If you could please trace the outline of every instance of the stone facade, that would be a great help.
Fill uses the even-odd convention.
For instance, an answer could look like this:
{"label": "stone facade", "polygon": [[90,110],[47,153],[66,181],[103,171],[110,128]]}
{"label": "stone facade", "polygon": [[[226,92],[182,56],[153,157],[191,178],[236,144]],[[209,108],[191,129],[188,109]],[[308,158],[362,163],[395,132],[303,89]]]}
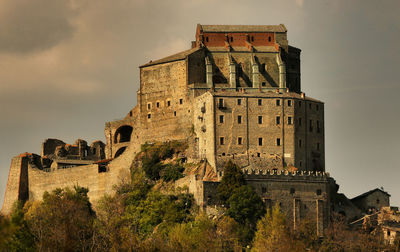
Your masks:
{"label": "stone facade", "polygon": [[324,103],[301,93],[300,70],[300,49],[290,46],[287,39],[287,31],[284,25],[260,25],[256,26],[240,25],[197,25],[195,38],[190,49],[140,66],[140,87],[137,93],[137,104],[123,119],[105,123],[105,144],[98,141],[89,145],[81,139],[71,146],[59,140],[49,139],[44,142],[41,155],[26,154],[13,158],[2,212],[8,213],[14,200],[39,200],[44,191],[59,187],[79,185],[88,187],[90,200],[94,203],[105,193],[111,193],[113,184],[128,176],[130,167],[142,144],[149,142],[163,142],[173,140],[185,140],[189,146],[186,155],[189,162],[204,163],[210,173],[215,174],[215,180],[208,180],[203,176],[189,175],[176,182],[176,186],[186,186],[195,197],[196,202],[203,207],[218,204],[215,194],[218,181],[223,175],[223,165],[230,159],[243,169],[248,183],[253,185],[268,207],[278,201],[295,227],[302,218],[309,216],[315,218],[319,233],[326,226],[331,211],[335,209],[335,202],[346,202],[351,210],[353,204],[340,200],[336,192],[338,187],[325,171],[324,112]]}

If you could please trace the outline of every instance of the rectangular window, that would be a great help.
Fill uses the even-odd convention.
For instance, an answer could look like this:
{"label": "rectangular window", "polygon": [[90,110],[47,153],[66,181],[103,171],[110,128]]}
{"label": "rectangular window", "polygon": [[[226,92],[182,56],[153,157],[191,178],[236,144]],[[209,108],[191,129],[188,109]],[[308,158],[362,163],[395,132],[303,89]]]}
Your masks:
{"label": "rectangular window", "polygon": [[262,99],[258,99],[258,105],[261,106],[262,104]]}
{"label": "rectangular window", "polygon": [[220,115],[219,117],[219,121],[220,123],[224,123],[224,115]]}
{"label": "rectangular window", "polygon": [[241,101],[243,101],[241,99],[237,99],[237,105],[241,105]]}
{"label": "rectangular window", "polygon": [[302,146],[302,141],[303,140],[299,139],[298,144],[301,149]]}
{"label": "rectangular window", "polygon": [[182,104],[183,104],[183,99],[179,99],[179,103]]}
{"label": "rectangular window", "polygon": [[312,124],[312,120],[309,120],[309,131],[312,132],[313,130]]}
{"label": "rectangular window", "polygon": [[151,114],[149,114],[151,113],[147,114],[147,118],[150,119],[151,118]]}
{"label": "rectangular window", "polygon": [[224,137],[220,137],[220,145],[224,145]]}
{"label": "rectangular window", "polygon": [[262,82],[262,87],[265,87],[266,86],[266,82]]}
{"label": "rectangular window", "polygon": [[312,105],[313,104],[309,103],[309,109],[312,109]]}
{"label": "rectangular window", "polygon": [[260,157],[261,155],[261,153],[257,152],[257,157]]}
{"label": "rectangular window", "polygon": [[167,104],[168,107],[171,106],[171,100],[170,102],[168,99]]}
{"label": "rectangular window", "polygon": [[318,120],[317,121],[317,133],[320,133],[321,129],[320,131],[320,124]]}
{"label": "rectangular window", "polygon": [[238,145],[242,145],[242,137],[238,137],[237,141]]}
{"label": "rectangular window", "polygon": [[150,110],[151,108],[151,103],[148,103],[147,105],[147,109]]}
{"label": "rectangular window", "polygon": [[261,146],[263,145],[263,138],[258,138],[258,145]]}
{"label": "rectangular window", "polygon": [[276,144],[277,146],[281,146],[281,139],[279,138],[276,139]]}
{"label": "rectangular window", "polygon": [[279,125],[280,123],[280,116],[277,116],[276,119],[276,125]]}
{"label": "rectangular window", "polygon": [[238,124],[241,124],[242,122],[242,116],[240,115],[239,114],[237,120],[238,118]]}
{"label": "rectangular window", "polygon": [[288,117],[288,125],[292,125],[292,117]]}
{"label": "rectangular window", "polygon": [[278,98],[276,101],[276,106],[280,106],[280,100]]}
{"label": "rectangular window", "polygon": [[302,104],[302,103],[300,100],[298,104],[299,106],[300,108]]}
{"label": "rectangular window", "polygon": [[262,124],[263,122],[263,117],[262,116],[258,116],[258,124]]}
{"label": "rectangular window", "polygon": [[177,114],[175,110],[174,112],[174,116],[178,115]]}
{"label": "rectangular window", "polygon": [[318,103],[316,106],[316,111],[320,110],[319,109]]}
{"label": "rectangular window", "polygon": [[320,150],[320,143],[317,143],[317,150]]}
{"label": "rectangular window", "polygon": [[292,106],[292,100],[288,100],[288,105],[289,107]]}
{"label": "rectangular window", "polygon": [[157,108],[161,107],[160,106],[160,103],[158,101],[156,104]]}
{"label": "rectangular window", "polygon": [[220,98],[218,103],[218,107],[221,108],[225,107],[224,106],[224,100],[221,98]]}
{"label": "rectangular window", "polygon": [[301,118],[298,118],[298,125],[301,126],[302,122]]}

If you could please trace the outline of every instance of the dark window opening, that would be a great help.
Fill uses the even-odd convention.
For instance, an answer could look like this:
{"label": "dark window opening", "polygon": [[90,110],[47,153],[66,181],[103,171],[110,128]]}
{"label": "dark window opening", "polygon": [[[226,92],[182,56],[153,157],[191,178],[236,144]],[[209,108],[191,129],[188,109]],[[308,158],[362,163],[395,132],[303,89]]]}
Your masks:
{"label": "dark window opening", "polygon": [[266,86],[266,82],[262,82],[262,86],[265,87]]}
{"label": "dark window opening", "polygon": [[271,42],[271,36],[269,36],[268,39],[269,42]]}
{"label": "dark window opening", "polygon": [[168,100],[167,103],[168,108],[171,104],[171,101]]}
{"label": "dark window opening", "polygon": [[258,116],[258,124],[262,124],[263,122],[263,117],[262,116]]}
{"label": "dark window opening", "polygon": [[312,120],[309,120],[309,131],[312,132],[313,130],[312,124]]}
{"label": "dark window opening", "polygon": [[220,145],[224,145],[224,137],[220,137]]}
{"label": "dark window opening", "polygon": [[132,117],[132,111],[129,112],[130,117]]}
{"label": "dark window opening", "polygon": [[218,107],[220,108],[224,108],[224,100],[221,98],[220,98],[218,103]]}
{"label": "dark window opening", "polygon": [[302,162],[300,160],[299,165],[301,168],[302,166]]}
{"label": "dark window opening", "polygon": [[260,157],[261,155],[258,151],[257,153],[257,157]]}
{"label": "dark window opening", "polygon": [[231,42],[233,42],[233,36],[230,37]]}
{"label": "dark window opening", "polygon": [[320,128],[320,124],[318,120],[317,121],[317,133],[320,133],[321,129]]}
{"label": "dark window opening", "polygon": [[241,99],[237,99],[237,105],[241,105]]}
{"label": "dark window opening", "polygon": [[130,142],[128,141],[130,141],[133,128],[130,126],[126,125],[117,129],[116,134],[115,132],[114,143]]}
{"label": "dark window opening", "polygon": [[258,138],[258,145],[261,146],[263,145],[263,138]]}
{"label": "dark window opening", "polygon": [[298,118],[298,125],[301,126],[301,122],[302,122],[301,118]]}
{"label": "dark window opening", "polygon": [[183,98],[179,99],[179,103],[182,104],[183,104],[183,99],[181,99]]}
{"label": "dark window opening", "polygon": [[223,156],[227,155],[223,152],[222,155]]}
{"label": "dark window opening", "polygon": [[151,104],[149,102],[147,105],[148,110],[149,109],[151,109]]}
{"label": "dark window opening", "polygon": [[309,103],[309,109],[312,109],[312,105],[313,104]]}
{"label": "dark window opening", "polygon": [[147,114],[147,118],[150,119],[151,118],[151,114],[149,114],[151,113]]}
{"label": "dark window opening", "polygon": [[281,139],[279,138],[277,138],[276,141],[277,146],[280,146],[281,144]]}
{"label": "dark window opening", "polygon": [[262,187],[262,193],[266,193],[267,192],[267,188],[266,187]]}
{"label": "dark window opening", "polygon": [[290,188],[290,194],[294,194],[295,193],[295,189],[294,188]]}
{"label": "dark window opening", "polygon": [[320,143],[317,143],[317,150],[320,150]]}
{"label": "dark window opening", "polygon": [[125,151],[126,147],[123,147],[121,148],[115,153],[114,158],[117,158],[118,157]]}
{"label": "dark window opening", "polygon": [[219,117],[219,121],[220,123],[224,123],[224,115],[220,115]]}
{"label": "dark window opening", "polygon": [[262,104],[262,99],[258,99],[258,105],[261,106]]}
{"label": "dark window opening", "polygon": [[238,117],[238,124],[241,124],[242,122],[242,116],[240,114]]}
{"label": "dark window opening", "polygon": [[276,119],[276,125],[279,125],[280,123],[280,116],[277,116]]}
{"label": "dark window opening", "polygon": [[280,100],[276,100],[276,106],[280,106]]}
{"label": "dark window opening", "polygon": [[254,42],[254,36],[251,36],[251,42]]}
{"label": "dark window opening", "polygon": [[292,117],[288,117],[288,125],[291,125],[292,123]]}
{"label": "dark window opening", "polygon": [[175,110],[174,112],[174,116],[178,115],[177,114]]}
{"label": "dark window opening", "polygon": [[302,141],[303,140],[299,139],[298,144],[301,149],[302,146]]}
{"label": "dark window opening", "polygon": [[98,167],[98,173],[102,173],[107,172],[107,166],[104,164],[99,164]]}
{"label": "dark window opening", "polygon": [[238,145],[242,145],[242,137],[238,137]]}
{"label": "dark window opening", "polygon": [[319,106],[317,104],[316,106],[316,111],[320,110],[319,109]]}
{"label": "dark window opening", "polygon": [[378,200],[377,198],[376,203],[379,204],[380,202],[379,198]]}
{"label": "dark window opening", "polygon": [[317,189],[316,192],[317,195],[321,195],[322,193],[321,189]]}
{"label": "dark window opening", "polygon": [[207,36],[206,38],[206,42],[209,42],[209,38]]}
{"label": "dark window opening", "polygon": [[158,108],[160,107],[160,103],[158,101],[156,104],[157,109]]}
{"label": "dark window opening", "polygon": [[289,107],[292,106],[292,100],[288,100],[288,105]]}

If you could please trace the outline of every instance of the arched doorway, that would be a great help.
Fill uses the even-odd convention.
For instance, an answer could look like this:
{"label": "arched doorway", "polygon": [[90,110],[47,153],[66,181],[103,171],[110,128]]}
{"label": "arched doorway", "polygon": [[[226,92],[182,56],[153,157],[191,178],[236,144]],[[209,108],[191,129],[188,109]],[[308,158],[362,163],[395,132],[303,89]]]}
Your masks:
{"label": "arched doorway", "polygon": [[114,136],[114,143],[130,142],[128,141],[130,141],[133,128],[131,126],[125,125],[117,129]]}

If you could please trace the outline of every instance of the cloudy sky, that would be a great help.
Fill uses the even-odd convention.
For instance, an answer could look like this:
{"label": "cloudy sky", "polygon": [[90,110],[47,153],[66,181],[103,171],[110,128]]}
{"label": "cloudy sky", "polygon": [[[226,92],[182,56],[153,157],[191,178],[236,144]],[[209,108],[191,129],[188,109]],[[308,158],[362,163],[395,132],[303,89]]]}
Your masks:
{"label": "cloudy sky", "polygon": [[348,0],[339,1],[317,0],[254,1],[202,0],[131,0],[0,0],[0,205],[3,199],[11,157],[23,152],[40,153],[41,142],[47,138],[58,138],[70,143],[80,137],[90,142],[97,139],[104,140],[104,122],[122,118],[136,103],[136,92],[139,86],[139,65],[189,48],[190,41],[194,39],[196,24],[285,24],[288,29],[288,37],[290,44],[302,49],[302,89],[307,95],[325,101],[326,137],[326,168],[340,185],[340,191],[352,197],[371,189],[383,186],[392,196],[392,205],[400,205],[400,166],[398,160],[400,156],[400,87],[398,78],[400,67],[400,19],[398,13],[400,1]]}

